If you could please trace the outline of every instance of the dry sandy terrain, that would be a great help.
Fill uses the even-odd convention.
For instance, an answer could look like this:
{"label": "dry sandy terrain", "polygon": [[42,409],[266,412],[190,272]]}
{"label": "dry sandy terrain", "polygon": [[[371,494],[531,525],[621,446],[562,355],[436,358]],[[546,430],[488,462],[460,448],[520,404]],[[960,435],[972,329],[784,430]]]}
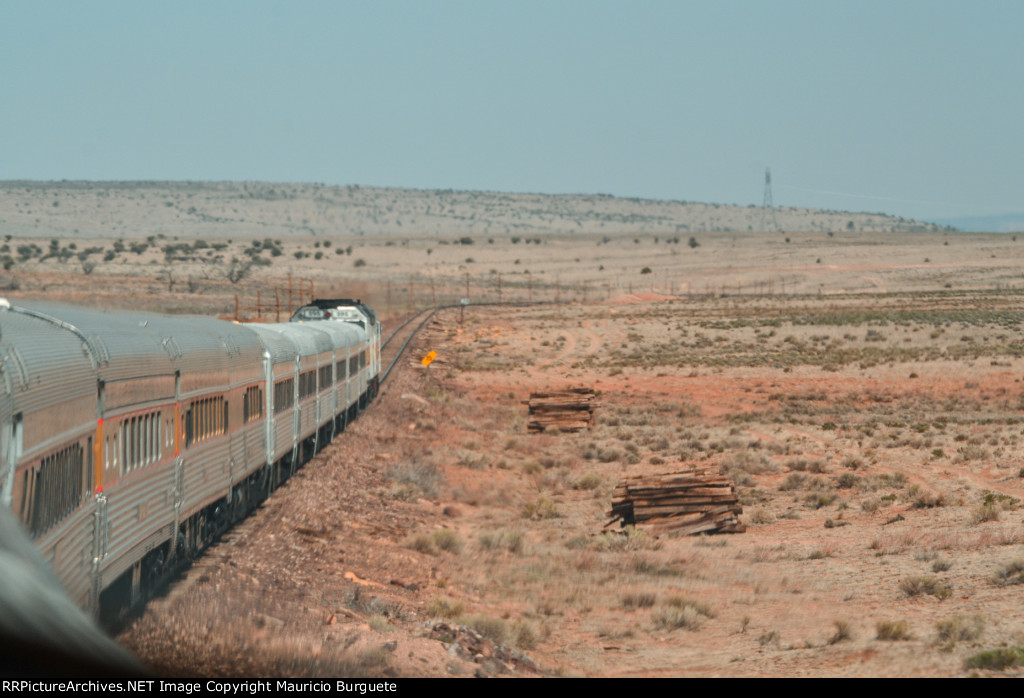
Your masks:
{"label": "dry sandy terrain", "polygon": [[[1018,612],[1023,564],[1024,347],[1021,273],[1024,242],[1011,237],[937,233],[886,235],[837,232],[757,236],[695,232],[696,247],[653,234],[540,236],[540,243],[476,237],[470,246],[421,237],[282,240],[279,257],[233,284],[224,272],[252,241],[234,240],[221,250],[190,246],[221,261],[172,260],[163,252],[123,250],[85,275],[76,256],[26,259],[2,274],[7,295],[231,315],[236,292],[244,307],[300,278],[313,280],[317,295],[360,295],[390,318],[414,307],[468,296],[480,302],[500,298],[569,301],[525,308],[469,308],[460,327],[456,311],[442,311],[371,409],[118,638],[158,671],[211,675],[958,676],[996,671],[990,649],[1019,660],[1024,624]],[[626,474],[669,471],[693,464],[720,470],[736,482],[749,529],[740,535],[656,539],[638,532],[602,533],[613,487]],[[601,391],[595,428],[576,434],[526,434],[526,401],[531,390],[586,385]],[[441,355],[428,374],[412,361],[430,348]]]}
{"label": "dry sandy terrain", "polygon": [[[154,665],[207,674],[533,675],[958,676],[973,672],[964,662],[984,651],[1024,643],[1024,623],[1018,613],[1020,570],[1024,564],[1022,428],[1022,315],[1016,294],[924,295],[884,299],[848,298],[823,308],[793,300],[646,301],[638,296],[601,304],[469,312],[461,329],[454,310],[438,318],[417,348],[441,354],[430,373],[409,365],[361,420],[211,554],[210,561],[123,635],[122,641]],[[602,533],[612,488],[623,475],[670,471],[690,463],[717,468],[735,480],[745,506],[746,534],[655,539],[642,533]],[[596,427],[578,434],[527,434],[525,401],[532,390],[585,384],[601,391]],[[474,662],[453,652],[427,624],[441,621],[476,628],[534,663]]]}

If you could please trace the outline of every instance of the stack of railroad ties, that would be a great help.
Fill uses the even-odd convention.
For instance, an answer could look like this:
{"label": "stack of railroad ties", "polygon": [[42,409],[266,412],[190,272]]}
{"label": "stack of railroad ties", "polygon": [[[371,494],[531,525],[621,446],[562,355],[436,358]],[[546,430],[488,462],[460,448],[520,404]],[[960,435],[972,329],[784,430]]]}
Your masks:
{"label": "stack of railroad ties", "polygon": [[529,432],[545,432],[550,429],[568,433],[580,431],[592,427],[594,404],[596,393],[592,388],[571,388],[566,390],[531,393],[529,401],[529,421],[527,427]]}
{"label": "stack of railroad ties", "polygon": [[653,535],[692,535],[702,533],[740,533],[746,530],[738,517],[742,512],[732,482],[706,469],[691,469],[670,473],[629,477],[621,481],[613,492],[610,520],[603,528],[609,530],[617,523],[621,526],[631,525]]}

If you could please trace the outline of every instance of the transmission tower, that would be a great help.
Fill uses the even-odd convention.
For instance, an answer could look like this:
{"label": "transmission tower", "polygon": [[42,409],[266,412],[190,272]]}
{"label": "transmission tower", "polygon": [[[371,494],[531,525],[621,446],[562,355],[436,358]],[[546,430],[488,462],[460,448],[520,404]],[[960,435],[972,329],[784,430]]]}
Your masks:
{"label": "transmission tower", "polygon": [[760,229],[763,232],[779,232],[780,230],[776,218],[774,209],[772,196],[770,168],[766,168],[765,175],[764,196],[761,214]]}

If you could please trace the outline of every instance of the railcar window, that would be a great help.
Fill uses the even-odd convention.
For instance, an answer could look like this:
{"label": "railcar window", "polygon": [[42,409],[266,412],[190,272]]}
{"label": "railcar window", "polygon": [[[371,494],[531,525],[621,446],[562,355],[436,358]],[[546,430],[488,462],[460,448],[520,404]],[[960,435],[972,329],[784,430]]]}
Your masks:
{"label": "railcar window", "polygon": [[60,451],[42,459],[38,465],[29,472],[25,490],[27,494],[23,509],[23,519],[34,536],[41,536],[71,513],[82,501],[88,484],[84,472],[84,450],[81,444],[74,444]]}
{"label": "railcar window", "polygon": [[[130,473],[154,463],[160,460],[162,449],[160,423],[160,412],[155,411],[134,416],[122,421],[118,429],[121,443],[121,461],[124,474]],[[105,466],[109,468],[117,466],[117,437],[112,441],[108,440],[104,447]],[[114,447],[113,463],[110,459],[110,444]]]}
{"label": "railcar window", "polygon": [[275,413],[279,412],[288,408],[294,404],[294,378],[290,378],[277,382],[274,386],[274,409]]}
{"label": "railcar window", "polygon": [[319,388],[321,390],[333,384],[332,366],[329,364],[319,368]]}
{"label": "railcar window", "polygon": [[212,437],[224,434],[227,429],[227,401],[222,395],[193,401],[185,416],[185,448]]}
{"label": "railcar window", "polygon": [[243,410],[243,421],[248,424],[263,417],[263,388],[257,384],[246,389]]}
{"label": "railcar window", "polygon": [[347,360],[344,359],[337,362],[336,367],[337,381],[342,381],[347,379]]}
{"label": "railcar window", "polygon": [[303,400],[316,393],[316,370],[310,370],[299,375],[299,399]]}

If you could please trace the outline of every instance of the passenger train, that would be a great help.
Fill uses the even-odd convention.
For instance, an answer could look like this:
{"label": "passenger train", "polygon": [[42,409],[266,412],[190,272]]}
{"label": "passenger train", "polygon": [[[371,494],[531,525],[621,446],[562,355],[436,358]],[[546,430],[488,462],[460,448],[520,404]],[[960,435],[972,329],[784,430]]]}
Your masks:
{"label": "passenger train", "polygon": [[264,498],[364,409],[377,392],[380,373],[381,327],[371,308],[355,300],[320,300],[298,310],[290,323],[240,324],[199,317],[93,311],[63,306],[0,301],[0,502],[20,520],[72,600],[95,617],[110,620],[145,598],[167,572],[191,557]]}

